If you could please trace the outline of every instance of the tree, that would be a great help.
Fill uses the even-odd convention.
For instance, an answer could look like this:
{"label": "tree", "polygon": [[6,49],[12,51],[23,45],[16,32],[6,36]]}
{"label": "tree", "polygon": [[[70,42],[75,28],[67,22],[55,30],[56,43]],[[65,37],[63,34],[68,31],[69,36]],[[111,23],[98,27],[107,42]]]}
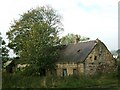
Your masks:
{"label": "tree", "polygon": [[75,43],[76,38],[78,42],[82,41],[86,41],[90,39],[91,38],[86,37],[82,37],[79,35],[71,34],[67,34],[67,35],[62,37],[61,40],[61,44],[66,44]]}
{"label": "tree", "polygon": [[8,55],[9,50],[8,49],[5,41],[3,39],[2,41],[2,59],[3,63],[9,60],[9,53]]}
{"label": "tree", "polygon": [[54,68],[54,64],[58,54],[57,49],[54,48],[56,47],[54,46],[59,45],[59,36],[58,36],[60,31],[63,30],[61,20],[61,16],[52,8],[48,6],[44,7],[38,7],[35,9],[28,10],[28,11],[29,12],[22,14],[19,20],[15,20],[11,27],[9,32],[7,32],[8,37],[9,41],[9,46],[12,50],[13,49],[17,56],[18,56],[22,59],[29,62],[34,70],[38,72],[43,73],[42,71],[47,70],[53,68]]}
{"label": "tree", "polygon": [[120,54],[120,50],[119,48],[116,52],[119,56]]}
{"label": "tree", "polygon": [[[2,64],[4,64],[8,59],[9,61],[9,56],[8,58],[9,54],[8,53],[9,51],[7,47],[6,43],[2,38],[0,35],[0,50],[1,56],[0,57],[2,60]],[[1,32],[0,34],[1,36]]]}
{"label": "tree", "polygon": [[[2,43],[2,40],[1,33],[0,31],[0,53],[3,53],[2,52],[2,45],[1,47]],[[1,58],[2,56],[2,54],[0,56]]]}

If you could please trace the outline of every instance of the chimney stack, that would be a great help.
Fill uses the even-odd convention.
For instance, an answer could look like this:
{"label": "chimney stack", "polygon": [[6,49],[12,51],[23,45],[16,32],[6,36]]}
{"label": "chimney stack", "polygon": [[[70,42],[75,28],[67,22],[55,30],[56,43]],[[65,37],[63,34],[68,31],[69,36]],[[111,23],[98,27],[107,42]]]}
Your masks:
{"label": "chimney stack", "polygon": [[78,43],[80,39],[78,35],[76,33],[75,38],[75,43],[73,44],[77,44]]}
{"label": "chimney stack", "polygon": [[96,42],[98,43],[100,41],[97,37]]}

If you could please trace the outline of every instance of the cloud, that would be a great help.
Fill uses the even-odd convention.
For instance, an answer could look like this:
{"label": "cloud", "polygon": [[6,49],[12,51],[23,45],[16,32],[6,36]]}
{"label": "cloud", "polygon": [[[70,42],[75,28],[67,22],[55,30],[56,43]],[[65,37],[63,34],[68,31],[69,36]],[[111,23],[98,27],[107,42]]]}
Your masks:
{"label": "cloud", "polygon": [[[64,31],[63,35],[65,35],[68,33],[72,33],[79,34],[83,36],[87,36],[93,39],[99,38],[100,39],[107,44],[107,46],[111,49],[117,49],[117,38],[118,28],[117,30],[118,24],[117,25],[118,15],[117,11],[118,7],[118,0],[68,0],[70,1],[66,0],[4,0],[0,1],[0,11],[2,12],[0,15],[0,21],[1,19],[0,26],[0,30],[3,34],[3,36],[5,36],[5,32],[9,30],[10,24],[13,20],[13,19],[17,19],[19,18],[19,14],[24,14],[22,13],[32,8],[34,8],[38,6],[49,5],[58,10],[63,16],[63,23],[65,31]],[[115,45],[111,45],[114,44],[111,42],[115,41]]]}
{"label": "cloud", "polygon": [[[92,39],[94,39],[98,38],[102,40],[108,47],[110,49],[117,49],[118,47],[118,21],[117,4],[117,0],[115,1],[110,0],[105,2],[98,0],[100,1],[94,0],[86,2],[88,0],[81,1],[83,0],[79,0],[80,2],[78,3],[77,1],[77,4],[78,6],[71,10],[68,9],[65,13],[64,11],[64,16],[65,33],[63,34],[67,34],[68,32],[82,35],[87,36],[88,36]],[[97,2],[92,2],[95,1]],[[115,42],[114,44],[112,43]]]}

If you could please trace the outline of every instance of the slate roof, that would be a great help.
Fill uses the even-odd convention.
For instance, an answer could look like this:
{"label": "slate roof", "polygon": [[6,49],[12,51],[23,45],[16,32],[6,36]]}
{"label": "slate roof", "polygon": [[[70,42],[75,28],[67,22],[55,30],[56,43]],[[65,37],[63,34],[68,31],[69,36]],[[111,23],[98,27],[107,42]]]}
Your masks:
{"label": "slate roof", "polygon": [[92,41],[85,42],[81,42],[76,44],[70,44],[63,47],[65,48],[61,50],[60,57],[58,60],[58,62],[67,62],[65,61],[70,62],[77,62],[75,63],[79,62],[83,62],[89,54],[93,49],[94,48],[96,44],[96,40],[92,40]]}

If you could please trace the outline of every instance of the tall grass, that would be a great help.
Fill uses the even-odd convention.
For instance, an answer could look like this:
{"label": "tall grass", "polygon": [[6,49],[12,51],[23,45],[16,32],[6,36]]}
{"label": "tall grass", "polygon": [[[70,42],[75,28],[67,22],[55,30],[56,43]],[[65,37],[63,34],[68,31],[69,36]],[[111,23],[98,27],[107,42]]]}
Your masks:
{"label": "tall grass", "polygon": [[24,76],[20,74],[11,74],[3,73],[3,77],[2,86],[4,88],[82,88],[97,87],[101,87],[99,88],[104,87],[102,88],[108,87],[106,88],[112,87],[113,83],[115,85],[117,85],[117,78],[113,76],[116,74],[106,74],[102,75],[88,76],[82,76],[84,75],[78,76],[69,76],[65,77],[51,76],[42,77],[38,76]]}

